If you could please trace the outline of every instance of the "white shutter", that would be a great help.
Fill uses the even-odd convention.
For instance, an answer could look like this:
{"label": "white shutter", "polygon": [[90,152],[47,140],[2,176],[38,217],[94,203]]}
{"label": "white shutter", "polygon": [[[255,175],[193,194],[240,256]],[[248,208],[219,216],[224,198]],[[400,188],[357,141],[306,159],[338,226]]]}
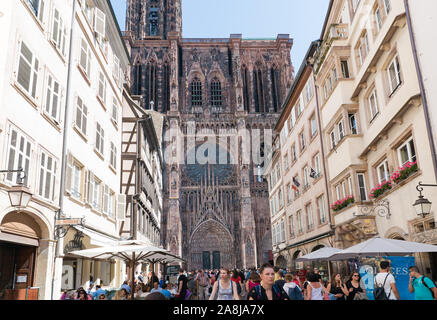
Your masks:
{"label": "white shutter", "polygon": [[126,196],[125,194],[121,194],[117,196],[117,219],[121,221],[127,220],[126,219]]}
{"label": "white shutter", "polygon": [[94,176],[92,172],[90,171],[88,171],[87,178],[87,186],[88,190],[87,191],[87,199],[86,199],[88,204],[92,205],[93,199],[93,195],[94,187],[93,189]]}
{"label": "white shutter", "polygon": [[94,7],[94,29],[97,34],[103,38],[105,38],[105,22],[106,18],[105,14],[101,10],[96,7],[95,9]]}
{"label": "white shutter", "polygon": [[71,153],[69,152],[67,155],[66,171],[65,188],[65,192],[69,195],[71,195],[72,175],[73,169],[73,158]]}

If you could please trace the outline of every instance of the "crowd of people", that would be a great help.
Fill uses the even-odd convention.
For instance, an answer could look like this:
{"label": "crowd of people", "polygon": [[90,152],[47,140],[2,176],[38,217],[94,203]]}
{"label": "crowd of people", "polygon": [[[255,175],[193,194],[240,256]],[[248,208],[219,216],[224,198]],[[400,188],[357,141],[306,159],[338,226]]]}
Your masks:
{"label": "crowd of people", "polygon": [[[221,268],[220,270],[200,270],[187,272],[180,268],[176,283],[170,283],[169,278],[151,272],[146,276],[137,273],[135,279],[135,286],[134,299],[155,300],[295,300],[369,300],[368,296],[359,272],[354,270],[348,277],[339,273],[331,275],[330,281],[324,281],[318,269],[309,267],[304,270],[294,271],[274,267],[269,264],[264,264],[261,268],[245,270]],[[89,289],[80,288],[75,291],[66,291],[60,299],[91,300],[126,300],[131,298],[131,289],[129,281],[125,281],[119,290],[109,291],[102,289],[102,283],[95,286],[91,283]],[[401,300],[395,279],[390,270],[390,263],[383,260],[380,264],[380,272],[374,277],[374,300]],[[407,289],[415,295],[415,300],[437,300],[437,289],[435,283],[430,279],[422,275],[417,267],[409,267],[410,281]]]}

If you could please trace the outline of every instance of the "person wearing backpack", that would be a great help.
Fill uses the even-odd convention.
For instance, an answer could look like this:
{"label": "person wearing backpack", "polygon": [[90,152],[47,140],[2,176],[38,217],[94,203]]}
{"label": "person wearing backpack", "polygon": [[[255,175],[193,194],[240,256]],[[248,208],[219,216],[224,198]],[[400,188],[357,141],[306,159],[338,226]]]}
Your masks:
{"label": "person wearing backpack", "polygon": [[435,284],[430,278],[426,277],[419,273],[419,269],[415,266],[409,268],[410,279],[409,284],[409,289],[410,293],[414,292],[415,296],[415,300],[437,300],[437,289]]}
{"label": "person wearing backpack", "polygon": [[260,272],[261,282],[259,286],[252,288],[248,294],[248,300],[254,300],[258,301],[267,300],[289,300],[287,293],[281,288],[274,284],[275,273],[273,268],[274,267],[267,263],[260,268]]}
{"label": "person wearing backpack", "polygon": [[286,282],[283,287],[284,291],[289,295],[290,300],[303,300],[303,294],[301,289],[300,288],[293,279],[293,275],[291,273],[287,273],[285,276],[285,282]]}
{"label": "person wearing backpack", "polygon": [[376,275],[374,280],[375,284],[375,288],[373,293],[376,300],[400,300],[400,296],[396,285],[394,276],[389,272],[390,266],[390,261],[380,261],[380,267],[381,271]]}

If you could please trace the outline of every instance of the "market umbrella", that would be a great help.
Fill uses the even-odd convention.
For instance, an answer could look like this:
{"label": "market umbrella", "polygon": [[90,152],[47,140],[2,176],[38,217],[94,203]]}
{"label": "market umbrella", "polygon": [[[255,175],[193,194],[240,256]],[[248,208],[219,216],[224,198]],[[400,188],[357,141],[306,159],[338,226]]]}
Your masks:
{"label": "market umbrella", "polygon": [[422,253],[437,252],[437,246],[428,244],[391,239],[375,237],[366,241],[341,251],[327,258],[327,260],[346,260],[360,257],[377,256],[402,256],[411,255],[415,253]]}
{"label": "market umbrella", "polygon": [[325,260],[335,254],[341,251],[341,249],[334,248],[330,247],[324,247],[322,248],[317,250],[299,258],[294,261],[299,262],[305,262],[310,261]]}
{"label": "market umbrella", "polygon": [[122,260],[131,267],[131,286],[132,300],[134,295],[134,287],[135,265],[142,261],[147,261],[147,258],[151,257],[155,254],[159,253],[164,254],[170,254],[167,250],[150,245],[140,241],[132,240],[134,241],[122,241],[112,245],[90,249],[75,251],[71,252],[71,254],[91,259],[98,259],[107,260],[117,258]]}

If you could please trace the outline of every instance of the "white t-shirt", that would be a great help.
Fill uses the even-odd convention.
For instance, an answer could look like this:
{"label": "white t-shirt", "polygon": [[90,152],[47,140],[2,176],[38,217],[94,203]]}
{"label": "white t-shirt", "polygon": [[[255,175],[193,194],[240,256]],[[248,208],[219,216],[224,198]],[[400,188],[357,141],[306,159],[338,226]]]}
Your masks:
{"label": "white t-shirt", "polygon": [[[389,273],[387,277],[387,271],[383,273],[378,273],[375,277],[375,281],[378,286],[383,286],[384,282],[385,281],[384,290],[389,300],[397,300],[397,299],[394,294],[392,289],[391,286],[392,283],[395,283],[395,279],[393,275]],[[387,280],[385,282],[386,276]]]}

